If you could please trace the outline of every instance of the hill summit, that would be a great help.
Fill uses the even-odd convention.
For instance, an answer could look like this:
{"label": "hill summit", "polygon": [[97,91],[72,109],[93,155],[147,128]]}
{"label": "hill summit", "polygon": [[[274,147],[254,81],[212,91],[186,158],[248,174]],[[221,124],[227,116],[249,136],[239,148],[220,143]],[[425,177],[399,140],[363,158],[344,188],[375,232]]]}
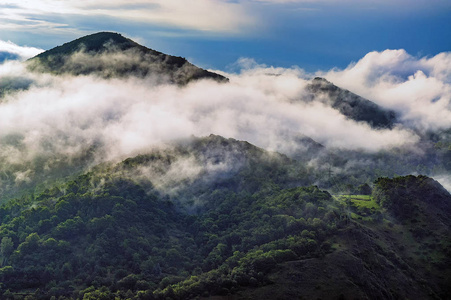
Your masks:
{"label": "hill summit", "polygon": [[347,90],[341,88],[321,77],[315,77],[307,87],[307,91],[311,93],[311,96],[317,100],[325,102],[348,118],[358,122],[366,122],[374,128],[393,128],[396,122],[396,114],[394,111],[386,109],[369,100],[361,97]]}
{"label": "hill summit", "polygon": [[153,77],[158,82],[167,82],[179,84],[186,84],[194,80],[203,79],[212,79],[221,82],[225,82],[229,80],[221,75],[194,66],[182,57],[168,55],[143,46],[117,33],[109,32],[101,32],[85,36],[44,52],[28,60],[29,68],[34,71],[52,73],[58,75],[64,74],[79,75],[95,75],[106,78],[133,76],[142,77]]}

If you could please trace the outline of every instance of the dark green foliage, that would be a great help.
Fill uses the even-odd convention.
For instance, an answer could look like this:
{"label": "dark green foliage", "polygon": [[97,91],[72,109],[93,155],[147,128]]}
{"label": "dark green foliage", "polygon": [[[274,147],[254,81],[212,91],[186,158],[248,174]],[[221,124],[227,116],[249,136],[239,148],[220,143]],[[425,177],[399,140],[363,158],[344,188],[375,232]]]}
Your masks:
{"label": "dark green foliage", "polygon": [[356,191],[356,194],[363,195],[370,195],[372,194],[372,190],[370,186],[366,183],[359,186]]}
{"label": "dark green foliage", "polygon": [[446,190],[436,181],[428,177],[420,175],[418,177],[410,175],[403,177],[397,177],[392,179],[386,178],[380,178],[375,182],[375,186],[373,192],[373,196],[377,202],[396,216],[402,219],[412,219],[420,207],[427,203],[429,208],[440,211],[444,218],[446,223],[449,224],[449,218],[451,215],[451,198]]}
{"label": "dark green foliage", "polygon": [[[100,168],[59,186],[28,198],[13,200],[0,208],[2,221],[0,231],[8,237],[4,238],[4,254],[10,253],[11,240],[13,245],[9,261],[11,268],[3,270],[3,286],[15,293],[24,289],[39,289],[47,295],[69,296],[80,292],[85,298],[112,297],[111,291],[130,291],[136,296],[138,290],[148,290],[149,297],[200,295],[206,291],[210,294],[226,294],[240,286],[259,285],[265,282],[264,275],[281,262],[306,257],[320,256],[326,248],[321,247],[340,223],[335,217],[325,217],[329,207],[333,207],[333,197],[315,187],[301,187],[286,189],[278,185],[291,185],[290,160],[283,156],[267,153],[249,144],[212,136],[208,139],[198,140],[185,149],[200,162],[221,161],[225,152],[238,153],[227,158],[232,167],[227,175],[208,180],[200,178],[189,185],[179,185],[183,191],[170,197],[152,187],[151,183],[142,179],[136,181],[126,171],[157,162],[160,167],[169,168],[184,152],[180,149],[170,155],[154,154],[129,159],[114,167]],[[193,210],[190,199],[202,199],[196,206],[197,214],[186,213]],[[95,289],[90,291],[79,292],[91,286]]]}
{"label": "dark green foliage", "polygon": [[[337,201],[327,192],[315,186],[302,186],[310,175],[306,167],[280,154],[270,153],[244,142],[212,136],[180,144],[174,147],[127,159],[119,164],[98,166],[91,171],[55,187],[10,201],[0,207],[1,254],[4,262],[0,269],[0,287],[4,298],[12,297],[78,299],[188,299],[201,296],[238,294],[250,290],[262,289],[272,282],[274,274],[289,263],[321,264],[325,260],[340,266],[352,264],[342,276],[357,281],[363,270],[353,267],[365,265],[374,281],[395,264],[400,270],[421,269],[425,258],[435,262],[430,272],[440,268],[448,271],[446,255],[450,243],[444,237],[450,228],[414,225],[414,220],[422,225],[427,215],[416,214],[416,208],[422,213],[424,207],[419,205],[410,210],[412,225],[393,219],[391,224],[386,222],[398,205],[403,206],[412,193],[423,196],[421,202],[446,209],[436,195],[449,196],[427,177],[383,178],[376,181],[373,196],[389,214],[385,214],[367,194]],[[404,261],[384,241],[388,232],[397,230],[401,226],[412,239]],[[203,170],[186,178],[178,167],[188,163]],[[395,295],[399,298],[406,294],[389,292],[379,285],[378,295]],[[323,292],[324,284],[320,281],[313,293]],[[369,186],[364,184],[353,189],[368,192]],[[398,241],[401,234],[393,233],[389,241]],[[369,219],[354,218],[349,209]],[[396,273],[389,279],[396,283],[402,276]],[[403,195],[401,202],[392,201],[393,195]],[[180,176],[167,181],[167,174]],[[371,295],[352,290],[355,295]],[[361,289],[375,291],[371,285]],[[447,290],[435,287],[434,292]],[[424,251],[417,255],[412,251]]]}

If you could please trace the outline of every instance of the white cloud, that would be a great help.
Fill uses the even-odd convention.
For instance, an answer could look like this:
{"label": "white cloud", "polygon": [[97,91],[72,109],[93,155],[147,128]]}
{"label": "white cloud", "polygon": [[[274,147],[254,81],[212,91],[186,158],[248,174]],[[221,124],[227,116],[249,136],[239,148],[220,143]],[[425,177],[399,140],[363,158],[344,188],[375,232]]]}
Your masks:
{"label": "white cloud", "polygon": [[[67,0],[63,1],[55,0],[25,0],[14,3],[16,7],[5,8],[0,14],[3,18],[14,22],[4,24],[1,28],[20,26],[44,26],[58,28],[66,24],[52,24],[54,21],[46,20],[45,16],[54,14],[88,16],[106,16],[124,20],[175,27],[192,30],[238,34],[254,23],[254,18],[246,12],[242,5],[238,3],[220,0],[192,0],[188,1],[170,0],[133,0],[129,1],[121,0],[106,1],[106,0],[83,1]],[[39,21],[28,16],[40,16]]]}
{"label": "white cloud", "polygon": [[[235,65],[236,73],[222,73],[231,79],[226,85],[210,81],[198,81],[183,87],[155,83],[155,77],[141,78],[104,79],[92,76],[57,76],[30,73],[20,62],[9,62],[0,65],[0,80],[11,78],[33,83],[29,89],[7,94],[0,99],[0,162],[3,166],[36,161],[36,157],[49,161],[75,156],[96,144],[99,161],[119,159],[148,151],[152,148],[180,138],[215,134],[247,141],[261,147],[289,154],[299,146],[294,140],[305,135],[328,147],[372,152],[415,144],[418,140],[415,130],[449,125],[449,73],[451,69],[448,53],[443,53],[431,58],[415,58],[400,50],[388,50],[383,52],[372,52],[344,70],[333,70],[323,74],[336,85],[343,86],[384,106],[395,109],[402,113],[402,124],[392,129],[374,129],[365,123],[353,122],[323,102],[302,101],[309,98],[305,90],[311,76],[298,67],[288,68],[278,68],[258,64],[252,59],[242,58]],[[124,65],[128,62],[127,57],[133,61],[137,58],[131,54],[126,57],[98,57],[97,63],[107,65],[114,61]],[[34,175],[24,168],[15,175],[18,181],[26,181]],[[76,60],[85,61],[86,57],[79,53],[69,62]]]}
{"label": "white cloud", "polygon": [[411,56],[405,50],[386,50],[382,52],[371,52],[356,63],[349,65],[345,70],[334,70],[320,74],[339,86],[346,88],[375,102],[384,107],[393,109],[400,114],[403,122],[414,128],[424,130],[451,127],[451,52],[441,53],[431,58],[425,57],[419,58]]}
{"label": "white cloud", "polygon": [[311,137],[326,146],[373,151],[417,142],[417,137],[409,131],[401,128],[389,130],[374,130],[370,126],[347,119],[337,111],[321,103],[312,103],[301,101],[305,95],[304,88],[308,82],[304,78],[304,72],[298,68],[285,69],[255,65],[251,62],[248,69],[244,69],[238,74],[224,74],[230,77],[230,83],[222,84],[211,81],[194,82],[184,87],[169,85],[154,85],[154,78],[103,79],[92,77],[50,76],[39,76],[29,73],[18,65],[5,64],[0,67],[0,77],[17,76],[34,81],[34,85],[28,90],[6,95],[0,105],[0,140],[13,136],[20,137],[20,147],[6,143],[0,146],[0,160],[12,163],[32,161],[36,156],[58,157],[77,154],[95,144],[102,155],[99,159],[115,159],[133,155],[174,139],[215,134],[247,141],[264,148],[286,152],[293,148],[293,139],[303,134]]}
{"label": "white cloud", "polygon": [[43,52],[43,50],[38,48],[23,46],[19,46],[15,44],[10,41],[1,41],[0,39],[0,52],[4,52],[19,56],[20,59],[24,60],[34,56],[42,52]]}

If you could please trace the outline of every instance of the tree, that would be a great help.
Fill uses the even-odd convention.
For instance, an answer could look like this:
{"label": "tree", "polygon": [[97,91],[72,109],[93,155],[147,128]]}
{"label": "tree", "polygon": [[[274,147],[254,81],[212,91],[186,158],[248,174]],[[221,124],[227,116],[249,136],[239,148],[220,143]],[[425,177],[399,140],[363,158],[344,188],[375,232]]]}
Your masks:
{"label": "tree", "polygon": [[366,183],[361,185],[358,187],[358,193],[362,195],[370,195],[372,194],[372,190],[370,186]]}
{"label": "tree", "polygon": [[14,245],[11,238],[9,237],[3,237],[1,242],[0,249],[0,253],[2,257],[1,266],[2,266],[7,263],[7,261],[9,257],[13,250]]}

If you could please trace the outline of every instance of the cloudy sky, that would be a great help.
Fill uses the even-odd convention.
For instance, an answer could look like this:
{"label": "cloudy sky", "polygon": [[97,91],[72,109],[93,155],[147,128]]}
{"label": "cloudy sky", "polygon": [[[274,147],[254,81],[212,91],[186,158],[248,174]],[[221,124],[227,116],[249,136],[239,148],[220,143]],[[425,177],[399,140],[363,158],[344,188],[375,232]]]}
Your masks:
{"label": "cloudy sky", "polygon": [[[240,57],[253,58],[257,63],[282,67],[299,66],[307,71],[328,70],[334,67],[344,68],[353,61],[357,61],[369,52],[390,49],[404,49],[410,54],[417,57],[432,56],[451,49],[451,1],[447,0],[246,0],[93,0],[86,1],[63,0],[0,0],[0,52],[11,48],[13,44],[44,49],[48,49],[81,36],[100,31],[113,31],[121,33],[151,48],[170,54],[182,56],[203,67],[230,71]],[[30,48],[26,54],[35,52]]]}
{"label": "cloudy sky", "polygon": [[[446,0],[142,0],[0,0],[0,163],[5,167],[45,159],[49,165],[63,157],[74,157],[96,145],[100,161],[121,159],[180,138],[215,134],[247,141],[264,148],[290,154],[299,150],[299,144],[295,142],[300,136],[307,136],[329,148],[375,153],[400,147],[415,150],[423,133],[451,129],[451,1]],[[169,54],[185,57],[194,64],[221,73],[230,79],[229,85],[206,81],[194,82],[186,86],[156,85],[151,76],[144,78],[99,78],[94,75],[80,76],[59,76],[30,72],[21,62],[45,50],[86,35],[101,31],[115,31],[150,48]],[[382,108],[396,112],[398,123],[392,128],[376,129],[363,122],[357,122],[347,118],[326,102],[310,101],[305,89],[314,76],[321,76],[339,86],[373,101]],[[33,169],[15,174],[17,180],[26,180]],[[108,54],[103,54],[98,63],[114,61]],[[132,57],[123,55],[113,57],[125,63]],[[1,88],[7,86],[18,90],[2,94]],[[69,60],[84,58],[79,52]],[[448,179],[449,174],[433,174]]]}

